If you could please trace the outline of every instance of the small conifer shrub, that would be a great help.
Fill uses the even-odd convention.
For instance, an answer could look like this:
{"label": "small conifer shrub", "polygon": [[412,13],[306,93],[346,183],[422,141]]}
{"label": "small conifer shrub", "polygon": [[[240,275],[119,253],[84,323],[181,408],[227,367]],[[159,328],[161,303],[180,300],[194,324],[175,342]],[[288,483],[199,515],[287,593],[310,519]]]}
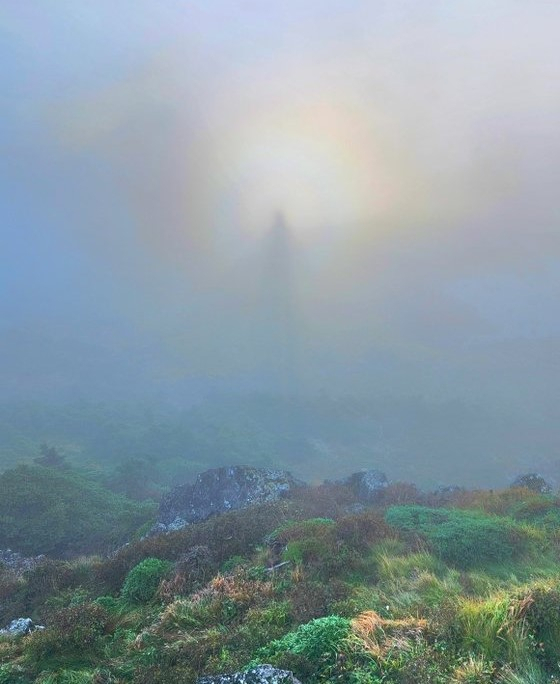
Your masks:
{"label": "small conifer shrub", "polygon": [[131,569],[126,577],[122,587],[121,594],[124,599],[134,603],[146,603],[153,599],[161,581],[171,568],[172,564],[170,562],[161,560],[157,558],[146,558]]}

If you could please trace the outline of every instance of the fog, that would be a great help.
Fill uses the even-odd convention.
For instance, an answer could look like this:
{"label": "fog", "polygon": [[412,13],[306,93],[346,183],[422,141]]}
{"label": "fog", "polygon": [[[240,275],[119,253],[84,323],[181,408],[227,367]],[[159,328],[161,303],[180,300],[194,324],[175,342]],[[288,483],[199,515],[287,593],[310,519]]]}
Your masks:
{"label": "fog", "polygon": [[2,226],[0,400],[144,400],[187,406],[210,395],[260,392],[293,395],[421,397],[434,402],[457,400],[541,426],[552,452],[558,446],[558,389],[560,381],[560,237],[557,194],[560,180],[560,50],[557,39],[560,6],[552,2],[472,1],[466,3],[317,0],[262,3],[250,0],[205,2],[153,1],[79,3],[61,0],[56,3],[4,2],[0,8],[1,104],[0,212]]}

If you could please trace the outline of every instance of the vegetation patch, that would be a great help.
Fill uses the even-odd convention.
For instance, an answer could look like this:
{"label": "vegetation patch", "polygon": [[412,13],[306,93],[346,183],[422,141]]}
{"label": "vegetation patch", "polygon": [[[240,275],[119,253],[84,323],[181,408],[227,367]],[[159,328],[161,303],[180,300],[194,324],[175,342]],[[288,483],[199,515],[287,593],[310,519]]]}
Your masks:
{"label": "vegetation patch", "polygon": [[430,508],[419,506],[393,506],[388,509],[385,516],[387,523],[410,536],[415,536],[425,539],[431,549],[444,561],[463,567],[472,567],[490,563],[503,562],[522,555],[528,551],[530,536],[526,530],[509,518],[487,515],[481,512],[454,509]]}

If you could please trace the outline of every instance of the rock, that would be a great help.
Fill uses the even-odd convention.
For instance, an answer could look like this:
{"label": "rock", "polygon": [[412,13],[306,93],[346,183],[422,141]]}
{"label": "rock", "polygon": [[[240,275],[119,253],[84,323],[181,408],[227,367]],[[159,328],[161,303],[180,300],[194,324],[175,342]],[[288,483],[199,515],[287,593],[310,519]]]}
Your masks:
{"label": "rock", "polygon": [[366,512],[367,508],[363,503],[357,502],[356,503],[352,503],[344,507],[345,514],[350,515],[356,515]]}
{"label": "rock", "polygon": [[10,549],[0,549],[0,565],[13,571],[17,574],[21,574],[26,571],[31,570],[46,560],[46,556],[42,555],[31,557],[26,557]]}
{"label": "rock", "polygon": [[335,483],[341,485],[348,487],[354,494],[360,503],[370,504],[378,501],[388,485],[388,482],[385,474],[377,470],[366,471],[355,473],[344,479]]}
{"label": "rock", "polygon": [[527,473],[529,474],[524,474],[517,477],[510,486],[512,488],[519,488],[521,487],[529,489],[537,493],[544,494],[548,494],[552,492],[552,488],[543,477],[536,473]]}
{"label": "rock", "polygon": [[153,532],[171,531],[181,528],[188,524],[204,521],[213,515],[273,501],[285,496],[296,488],[304,485],[285,471],[272,469],[265,469],[242,466],[235,466],[213,469],[200,474],[194,483],[179,486],[170,491],[161,501],[158,522]]}
{"label": "rock", "polygon": [[451,502],[458,496],[466,490],[458,485],[442,485],[433,490],[432,496],[441,501],[442,502]]}
{"label": "rock", "polygon": [[45,626],[37,625],[29,618],[20,617],[20,618],[15,619],[5,628],[0,630],[1,635],[16,636],[25,635],[37,630],[42,630]]}
{"label": "rock", "polygon": [[295,677],[292,672],[275,668],[267,664],[263,664],[244,672],[202,677],[197,680],[197,684],[302,684]]}
{"label": "rock", "polygon": [[212,555],[208,546],[204,545],[196,545],[180,556],[176,562],[176,569],[192,575],[204,574],[212,568]]}

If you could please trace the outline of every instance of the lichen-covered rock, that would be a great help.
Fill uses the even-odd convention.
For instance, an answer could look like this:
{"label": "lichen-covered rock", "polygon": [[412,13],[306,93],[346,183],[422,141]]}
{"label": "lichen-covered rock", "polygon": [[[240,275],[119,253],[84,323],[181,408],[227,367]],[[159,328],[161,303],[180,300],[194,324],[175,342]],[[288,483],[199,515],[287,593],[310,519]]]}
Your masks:
{"label": "lichen-covered rock", "polygon": [[292,672],[275,668],[269,664],[264,664],[251,669],[245,672],[202,677],[197,680],[197,684],[302,684],[295,677]]}
{"label": "lichen-covered rock", "polygon": [[388,482],[385,474],[377,470],[368,470],[361,472],[357,472],[342,480],[337,481],[338,484],[348,487],[360,502],[369,504],[377,502],[388,485]]}
{"label": "lichen-covered rock", "polygon": [[25,635],[37,630],[41,630],[45,628],[41,625],[37,625],[29,618],[25,618],[21,617],[16,619],[15,619],[5,628],[0,630],[0,634],[10,636],[16,636]]}
{"label": "lichen-covered rock", "polygon": [[176,530],[188,524],[202,521],[216,514],[277,500],[303,484],[294,478],[287,471],[238,466],[213,469],[200,474],[194,483],[179,486],[170,491],[161,501],[158,522],[154,531],[159,532]]}
{"label": "lichen-covered rock", "polygon": [[444,503],[446,502],[450,502],[466,490],[464,488],[458,485],[441,485],[434,490],[432,494],[433,497]]}
{"label": "lichen-covered rock", "polygon": [[518,476],[511,485],[512,488],[517,488],[521,487],[526,488],[538,493],[543,494],[551,493],[552,488],[541,475],[534,473],[529,473]]}
{"label": "lichen-covered rock", "polygon": [[31,557],[26,557],[10,549],[0,549],[0,565],[13,571],[17,574],[20,574],[26,571],[31,570],[46,560],[46,556],[42,555]]}

